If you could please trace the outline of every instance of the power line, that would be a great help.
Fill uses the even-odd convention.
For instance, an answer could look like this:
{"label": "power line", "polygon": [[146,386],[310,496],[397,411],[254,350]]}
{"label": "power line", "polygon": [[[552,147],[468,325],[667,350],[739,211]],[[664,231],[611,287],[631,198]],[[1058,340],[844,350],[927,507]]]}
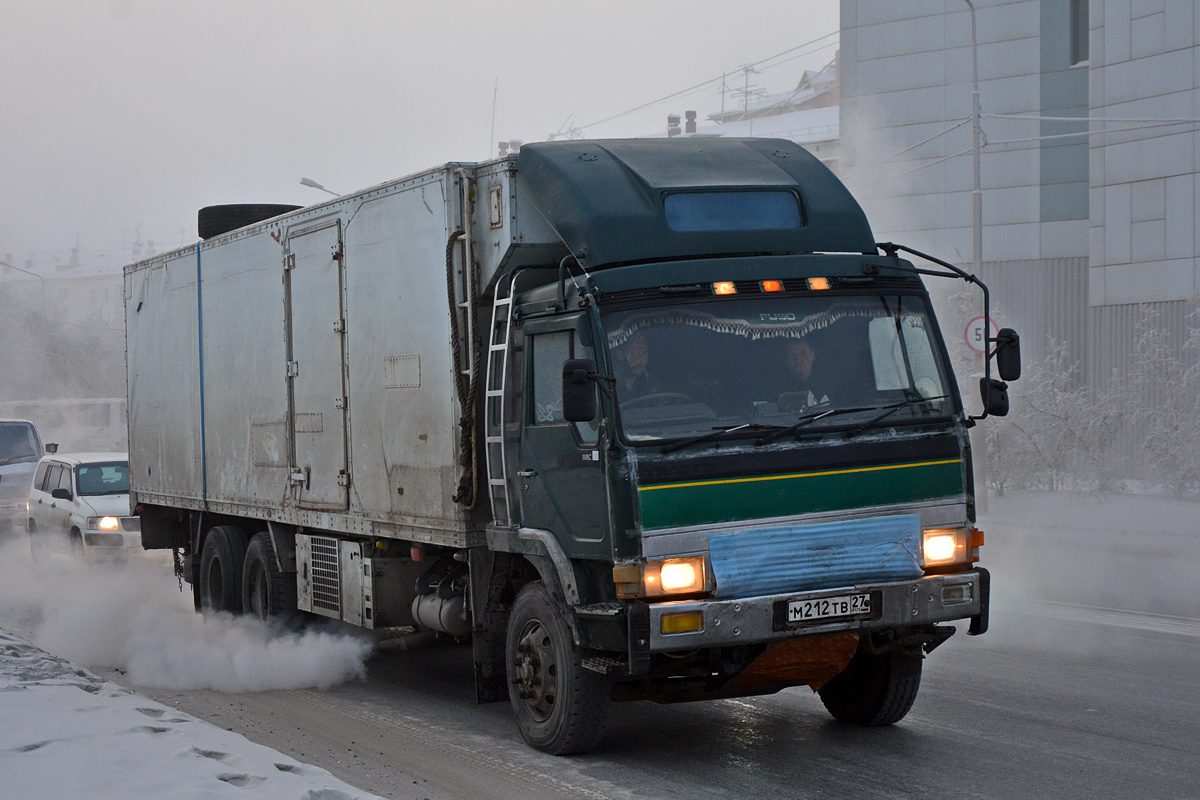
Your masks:
{"label": "power line", "polygon": [[[685,89],[681,90],[589,124],[578,126],[575,130],[581,131],[651,107],[701,89],[716,83],[723,83],[727,76],[723,74],[722,76],[710,79]],[[819,43],[831,37],[839,35],[840,31],[833,31],[810,41],[765,58],[746,66],[753,68],[763,65],[772,60]],[[805,54],[799,54],[797,58]],[[769,68],[779,65],[771,65]]]}
{"label": "power line", "polygon": [[847,180],[865,171],[873,169],[881,165],[934,140],[970,122],[969,118],[963,120],[928,137],[914,144],[893,153],[873,163],[860,168],[853,172],[843,176],[843,180]]}
{"label": "power line", "polygon": [[919,171],[968,154],[972,153],[972,148],[966,149],[920,165],[905,171],[881,177],[869,183],[856,185],[855,189],[860,190]]}

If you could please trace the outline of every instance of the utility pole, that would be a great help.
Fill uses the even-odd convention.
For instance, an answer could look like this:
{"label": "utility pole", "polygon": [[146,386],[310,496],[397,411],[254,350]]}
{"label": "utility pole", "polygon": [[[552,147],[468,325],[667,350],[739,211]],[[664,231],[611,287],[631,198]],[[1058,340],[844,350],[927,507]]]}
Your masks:
{"label": "utility pole", "polygon": [[[982,265],[982,200],[980,155],[983,139],[981,124],[981,108],[979,90],[977,29],[975,8],[971,0],[964,0],[970,12],[972,72],[971,114],[972,148],[972,273],[979,275]],[[987,513],[987,465],[988,455],[985,435],[981,431],[975,438],[975,473],[977,484],[976,501],[977,511]],[[980,374],[986,374],[986,363],[991,344],[985,340],[980,365]],[[986,320],[984,325],[990,325],[990,320]]]}

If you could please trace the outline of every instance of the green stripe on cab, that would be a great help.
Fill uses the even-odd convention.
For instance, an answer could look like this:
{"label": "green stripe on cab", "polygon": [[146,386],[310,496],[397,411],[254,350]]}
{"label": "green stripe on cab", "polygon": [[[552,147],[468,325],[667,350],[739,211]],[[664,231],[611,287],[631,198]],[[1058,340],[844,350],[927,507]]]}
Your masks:
{"label": "green stripe on cab", "polygon": [[960,496],[965,491],[961,458],[937,461],[885,465],[794,474],[772,475],[644,486],[638,488],[642,529],[648,530],[757,519],[915,502]]}

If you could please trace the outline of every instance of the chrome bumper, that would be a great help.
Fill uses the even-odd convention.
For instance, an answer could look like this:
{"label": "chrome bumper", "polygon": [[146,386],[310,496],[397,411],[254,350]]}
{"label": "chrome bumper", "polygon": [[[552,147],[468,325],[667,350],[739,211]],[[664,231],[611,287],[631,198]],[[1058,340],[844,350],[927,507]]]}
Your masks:
{"label": "chrome bumper", "polygon": [[[987,608],[987,583],[976,570],[966,573],[922,577],[916,580],[891,583],[848,586],[805,592],[743,598],[657,603],[649,606],[650,653],[759,643],[824,633],[910,627],[982,616]],[[794,600],[812,600],[861,593],[871,594],[871,611],[865,615],[829,618],[799,623],[787,623],[786,618],[787,603]],[[703,629],[695,632],[662,634],[663,615],[701,611],[704,618]]]}

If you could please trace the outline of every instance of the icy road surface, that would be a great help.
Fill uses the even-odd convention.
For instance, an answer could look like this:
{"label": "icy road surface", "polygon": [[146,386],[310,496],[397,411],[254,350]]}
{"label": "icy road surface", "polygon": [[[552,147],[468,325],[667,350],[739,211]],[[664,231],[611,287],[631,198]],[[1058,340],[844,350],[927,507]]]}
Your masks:
{"label": "icy road surface", "polygon": [[46,652],[0,628],[0,793],[7,800],[37,800],[79,798],[136,800],[154,798],[212,798],[238,795],[237,789],[250,790],[243,796],[273,800],[345,800],[377,797],[346,784],[324,769],[307,765],[237,734],[150,700]]}

